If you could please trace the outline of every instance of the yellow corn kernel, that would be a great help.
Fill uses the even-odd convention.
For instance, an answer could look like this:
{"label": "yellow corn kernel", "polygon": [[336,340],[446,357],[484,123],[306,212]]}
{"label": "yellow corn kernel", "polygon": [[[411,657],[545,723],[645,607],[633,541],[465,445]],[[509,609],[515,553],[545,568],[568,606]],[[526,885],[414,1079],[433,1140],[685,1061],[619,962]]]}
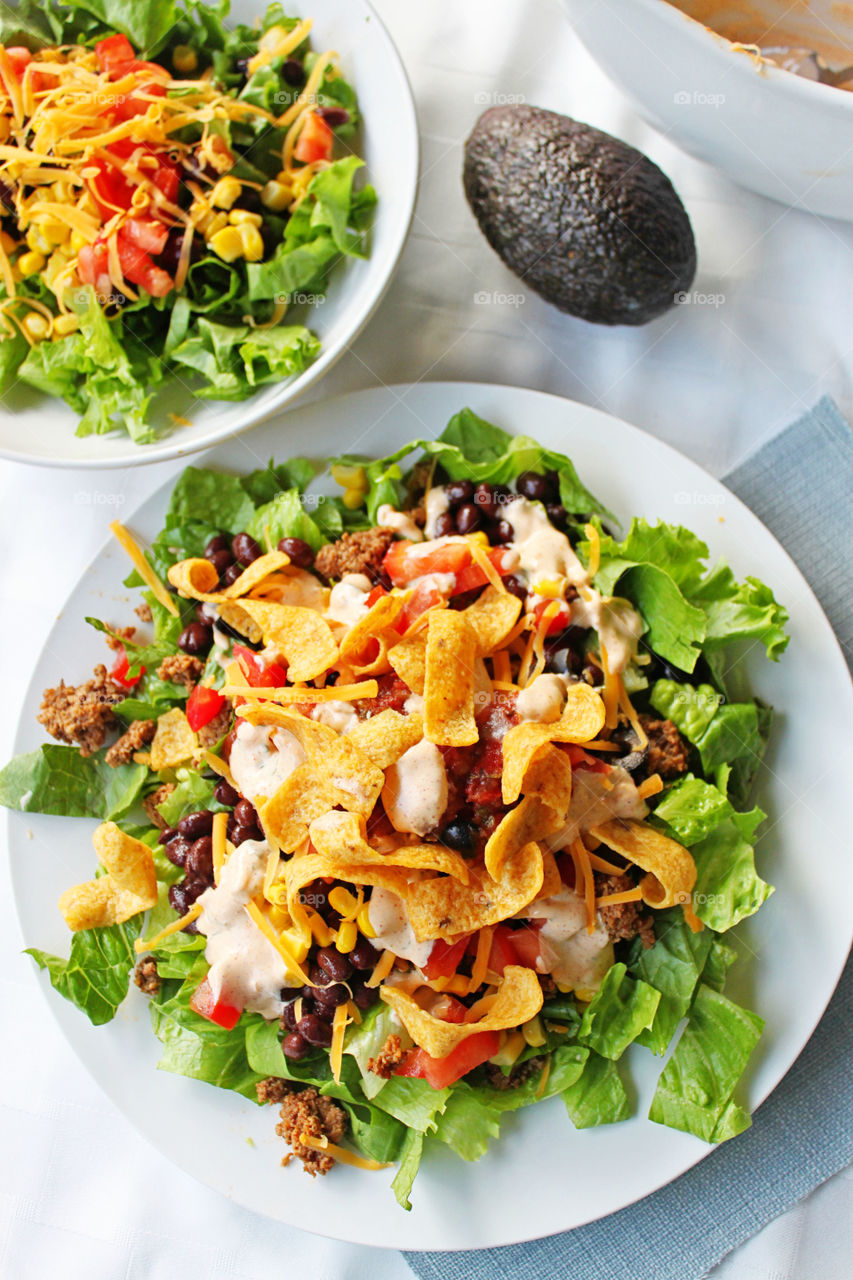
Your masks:
{"label": "yellow corn kernel", "polygon": [[43,276],[46,283],[53,292],[57,294],[57,280],[67,267],[72,257],[62,248],[58,248],[51,254],[43,271]]}
{"label": "yellow corn kernel", "polygon": [[23,278],[38,274],[43,270],[46,264],[46,259],[42,253],[34,250],[32,250],[23,254],[17,261],[17,266]]}
{"label": "yellow corn kernel", "polygon": [[88,242],[86,238],[81,232],[74,230],[71,234],[69,241],[69,247],[74,254],[79,253],[82,248],[85,247]]}
{"label": "yellow corn kernel", "polygon": [[39,219],[38,230],[51,247],[63,244],[68,238],[70,234],[70,228],[56,219],[48,218]]}
{"label": "yellow corn kernel", "polygon": [[366,490],[360,489],[346,489],[342,496],[343,505],[351,510],[356,510],[363,504]]}
{"label": "yellow corn kernel", "polygon": [[364,936],[368,938],[376,938],[376,931],[370,922],[369,913],[369,904],[365,904],[359,912],[356,918],[359,929]]}
{"label": "yellow corn kernel", "polygon": [[532,1047],[540,1047],[545,1044],[546,1039],[540,1018],[536,1015],[522,1026],[521,1031],[523,1037],[526,1044]]}
{"label": "yellow corn kernel", "polygon": [[229,214],[229,222],[233,225],[249,225],[258,228],[262,225],[263,221],[262,215],[243,209],[232,210]]}
{"label": "yellow corn kernel", "polygon": [[513,1031],[508,1033],[503,1033],[503,1038],[501,1046],[497,1053],[489,1060],[492,1064],[502,1067],[511,1067],[516,1061],[524,1049],[526,1044],[522,1031]]}
{"label": "yellow corn kernel", "polygon": [[288,31],[283,27],[279,25],[274,25],[262,35],[258,43],[258,50],[273,51],[285,40],[288,35]]}
{"label": "yellow corn kernel", "polygon": [[80,321],[76,314],[70,312],[57,316],[54,321],[53,328],[54,335],[60,337],[68,336],[79,328]]}
{"label": "yellow corn kernel", "polygon": [[360,905],[357,899],[346,889],[341,886],[335,886],[328,895],[328,900],[331,907],[345,919],[353,920],[360,909]]}
{"label": "yellow corn kernel", "polygon": [[37,341],[46,337],[50,330],[50,321],[44,316],[38,312],[32,311],[25,316],[21,322],[25,331],[30,338]]}
{"label": "yellow corn kernel", "polygon": [[354,921],[350,920],[342,923],[338,930],[335,945],[337,950],[343,954],[347,954],[352,951],[356,944],[358,935],[357,927]]}
{"label": "yellow corn kernel", "polygon": [[334,934],[320,915],[312,910],[306,910],[306,914],[309,927],[313,937],[319,946],[326,947],[330,945],[334,938]]}
{"label": "yellow corn kernel", "polygon": [[198,65],[198,59],[194,50],[191,46],[183,45],[178,45],[173,49],[172,56],[173,67],[176,72],[183,73],[190,72],[196,69]]}
{"label": "yellow corn kernel", "polygon": [[208,240],[209,247],[226,262],[232,262],[243,256],[244,251],[242,238],[237,228],[227,226],[215,232]]}
{"label": "yellow corn kernel", "polygon": [[231,176],[226,176],[217,181],[209,195],[209,201],[214,207],[227,210],[232,207],[241,194],[242,186],[238,179]]}
{"label": "yellow corn kernel", "polygon": [[485,532],[477,532],[467,535],[469,539],[478,545],[487,549],[490,547],[488,537]]}
{"label": "yellow corn kernel", "polygon": [[566,983],[557,981],[556,984],[558,991],[562,994],[570,994],[574,989],[573,984]]}
{"label": "yellow corn kernel", "polygon": [[0,231],[0,245],[7,255],[13,252],[17,249],[19,242],[16,240],[5,231]]}
{"label": "yellow corn kernel", "polygon": [[365,492],[370,486],[365,468],[359,464],[336,464],[331,467],[331,474],[336,483],[345,489],[360,489]]}
{"label": "yellow corn kernel", "polygon": [[282,930],[279,934],[279,938],[286,946],[298,964],[302,963],[308,955],[310,944],[306,942],[299,930],[292,928]]}
{"label": "yellow corn kernel", "polygon": [[260,192],[260,199],[265,208],[273,212],[280,212],[285,211],[292,199],[292,189],[289,182],[285,183],[277,180],[273,180],[267,183]]}
{"label": "yellow corn kernel", "polygon": [[211,237],[219,231],[228,226],[227,214],[223,212],[216,212],[208,215],[204,229],[205,238],[209,241]]}
{"label": "yellow corn kernel", "polygon": [[533,583],[531,589],[537,595],[548,598],[562,598],[564,593],[565,585],[565,580],[561,578],[555,579],[543,579]]}
{"label": "yellow corn kernel", "polygon": [[259,262],[263,257],[264,251],[263,237],[257,227],[252,225],[241,225],[235,228],[240,236],[243,247],[243,255],[248,262]]}
{"label": "yellow corn kernel", "polygon": [[76,188],[74,184],[66,179],[59,179],[51,185],[51,191],[57,202],[72,202],[76,194]]}
{"label": "yellow corn kernel", "polygon": [[270,905],[267,912],[270,922],[277,932],[281,933],[289,927],[292,923],[288,911],[277,905]]}
{"label": "yellow corn kernel", "polygon": [[597,993],[597,988],[592,988],[576,987],[574,993],[577,999],[584,1003],[589,1003]]}
{"label": "yellow corn kernel", "polygon": [[25,237],[27,245],[32,250],[44,254],[49,254],[53,246],[45,238],[38,227],[32,225],[27,231]]}

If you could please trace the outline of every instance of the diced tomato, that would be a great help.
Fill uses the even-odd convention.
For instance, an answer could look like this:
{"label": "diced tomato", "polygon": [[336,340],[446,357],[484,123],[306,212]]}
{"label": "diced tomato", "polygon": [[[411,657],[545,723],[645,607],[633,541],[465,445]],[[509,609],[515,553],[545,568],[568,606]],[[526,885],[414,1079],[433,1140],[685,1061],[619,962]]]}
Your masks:
{"label": "diced tomato", "polygon": [[452,944],[439,939],[434,942],[432,949],[423,970],[427,978],[431,980],[435,978],[449,976],[454,973],[469,943],[469,935]]}
{"label": "diced tomato", "polygon": [[[482,568],[474,562],[468,564],[456,574],[456,585],[454,594],[461,594],[485,585],[488,579]],[[503,547],[495,547],[488,552],[488,559],[502,578],[512,573],[511,565],[515,557]]]}
{"label": "diced tomato", "polygon": [[124,236],[132,243],[148,253],[159,254],[165,247],[168,236],[168,228],[164,223],[150,219],[131,218],[124,224],[123,229]]}
{"label": "diced tomato", "polygon": [[186,705],[186,716],[190,727],[194,733],[214,719],[225,703],[225,696],[217,690],[203,685],[196,685],[191,692]]}
{"label": "diced tomato", "polygon": [[575,744],[569,744],[562,749],[567,751],[573,768],[587,769],[592,772],[603,773],[610,772],[610,766],[604,760],[591,755]]}
{"label": "diced tomato", "polygon": [[79,250],[77,268],[80,279],[85,284],[95,285],[99,276],[108,269],[108,257],[106,244],[97,243],[93,245],[85,245]]}
{"label": "diced tomato", "polygon": [[[546,631],[547,635],[556,634],[566,629],[570,622],[571,618],[570,608],[565,601],[559,600],[559,607],[550,621]],[[536,603],[533,609],[533,613],[538,624],[545,610],[556,602],[551,600],[541,600]]]}
{"label": "diced tomato", "polygon": [[536,970],[540,954],[540,943],[537,929],[528,927],[511,932],[511,945],[517,957],[516,963],[528,968]]}
{"label": "diced tomato", "polygon": [[142,666],[138,667],[136,674],[130,674],[131,666],[124,644],[122,644],[117,651],[117,656],[110,673],[111,680],[128,690],[134,687],[145,673],[146,668]]}
{"label": "diced tomato", "polygon": [[383,560],[383,567],[388,574],[395,586],[403,587],[415,578],[430,574],[441,573],[458,574],[470,561],[470,551],[464,543],[450,543],[440,540],[418,543],[403,539],[392,543]]}
{"label": "diced tomato", "polygon": [[441,604],[444,598],[433,582],[425,581],[417,585],[409,598],[405,603],[396,623],[396,629],[402,634],[424,613],[429,609]]}
{"label": "diced tomato", "polygon": [[95,48],[95,53],[99,69],[112,75],[125,73],[124,68],[136,59],[136,54],[126,35],[116,33],[96,43]]}
{"label": "diced tomato", "polygon": [[242,645],[234,644],[233,649],[234,656],[239,660],[245,671],[248,684],[255,688],[265,688],[283,687],[286,683],[286,671],[279,663],[266,663],[253,651]]}
{"label": "diced tomato", "polygon": [[387,590],[380,584],[376,584],[368,594],[365,602],[368,608],[372,607],[381,597],[388,594]]}
{"label": "diced tomato", "polygon": [[242,1013],[242,1008],[230,1002],[222,992],[217,999],[213,993],[208,979],[206,976],[190,998],[190,1006],[197,1014],[227,1030],[232,1030],[239,1020]]}
{"label": "diced tomato", "polygon": [[27,67],[33,60],[32,54],[29,50],[22,46],[9,46],[4,49],[14,72],[18,79],[22,79],[24,73]]}
{"label": "diced tomato", "polygon": [[135,188],[127,182],[117,167],[102,160],[96,159],[91,161],[91,167],[97,170],[97,175],[89,179],[89,188],[102,216],[105,221],[114,216],[115,212],[130,209]]}
{"label": "diced tomato", "polygon": [[306,118],[294,149],[294,158],[301,163],[309,164],[319,160],[331,161],[334,144],[334,135],[331,128],[322,117],[315,112],[311,112]]}
{"label": "diced tomato", "polygon": [[174,286],[174,280],[166,271],[154,264],[148,254],[127,235],[125,227],[121,227],[116,236],[120,268],[123,275],[130,283],[139,285],[154,297],[162,297],[169,293]]}
{"label": "diced tomato", "polygon": [[435,1017],[452,1024],[461,1024],[466,1021],[468,1013],[467,1007],[453,996],[445,993],[441,993],[430,1008],[430,1013]]}
{"label": "diced tomato", "polygon": [[154,184],[172,204],[177,200],[180,184],[180,167],[162,159],[160,165],[153,178]]}
{"label": "diced tomato", "polygon": [[507,926],[498,924],[494,930],[488,964],[488,968],[496,973],[502,974],[506,965],[517,965],[521,962],[514,945],[514,940],[518,934]]}
{"label": "diced tomato", "polygon": [[454,1083],[476,1067],[481,1065],[496,1054],[500,1046],[500,1034],[496,1031],[484,1031],[475,1033],[464,1040],[449,1054],[442,1058],[434,1058],[418,1047],[410,1050],[395,1070],[396,1075],[426,1079],[433,1089],[439,1090]]}

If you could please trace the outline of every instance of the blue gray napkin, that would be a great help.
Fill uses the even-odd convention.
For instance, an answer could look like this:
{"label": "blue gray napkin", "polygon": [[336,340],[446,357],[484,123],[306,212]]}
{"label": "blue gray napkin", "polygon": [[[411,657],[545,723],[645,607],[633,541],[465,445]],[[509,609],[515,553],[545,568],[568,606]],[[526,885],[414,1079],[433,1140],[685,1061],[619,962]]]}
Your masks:
{"label": "blue gray napkin", "polygon": [[[795,1064],[754,1117],[752,1127],[672,1183],[626,1209],[575,1230],[522,1245],[472,1252],[404,1253],[407,1263],[421,1280],[508,1280],[561,1276],[577,1280],[697,1280],[726,1255],[853,1160],[853,1074],[849,1069],[853,1037],[853,962],[851,958],[823,1019]],[[794,558],[822,604],[850,663],[853,652],[853,586],[848,555],[853,547],[853,435],[831,400],[827,398],[726,477],[726,484],[758,515]]]}

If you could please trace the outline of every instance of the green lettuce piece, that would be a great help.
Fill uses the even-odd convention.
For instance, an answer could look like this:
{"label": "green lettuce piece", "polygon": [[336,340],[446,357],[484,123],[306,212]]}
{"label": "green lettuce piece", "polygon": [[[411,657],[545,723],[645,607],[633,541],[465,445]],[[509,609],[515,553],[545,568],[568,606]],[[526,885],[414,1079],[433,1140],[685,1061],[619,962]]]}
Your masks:
{"label": "green lettuce piece", "polygon": [[327,499],[317,497],[310,508],[298,490],[292,489],[280,493],[268,503],[258,508],[246,527],[247,532],[263,546],[268,540],[270,546],[275,547],[280,539],[286,537],[297,537],[308,543],[316,551],[329,540],[339,537],[343,528],[339,510]]}
{"label": "green lettuce piece", "polygon": [[150,56],[165,40],[175,23],[177,12],[174,0],[158,0],[154,5],[148,0],[63,0],[70,9],[82,9],[95,16],[111,31],[118,31],[129,37],[135,48]]}
{"label": "green lettuce piece", "polygon": [[424,1135],[417,1130],[409,1129],[406,1133],[400,1157],[399,1167],[391,1185],[398,1203],[403,1209],[410,1211],[412,1207],[410,1197],[412,1186],[420,1165],[424,1143]]}
{"label": "green lettuce piece", "polygon": [[703,983],[699,988],[687,1025],[669,1061],[660,1076],[649,1114],[653,1121],[694,1134],[708,1142],[722,1141],[747,1127],[750,1118],[732,1100],[732,1094],[760,1037],[764,1022],[759,1016],[742,1008]]}
{"label": "green lettuce piece", "polygon": [[753,846],[739,828],[736,819],[727,819],[702,840],[692,846],[691,852],[696,864],[697,878],[693,893],[694,909],[704,923],[717,932],[724,932],[756,912],[773,891],[772,887],[761,879],[756,872]]}
{"label": "green lettuce piece", "polygon": [[703,971],[712,943],[712,936],[709,930],[693,933],[685,923],[680,909],[657,913],[655,920],[657,939],[651,949],[640,948],[631,966],[631,972],[660,992],[660,1000],[651,1025],[639,1033],[637,1040],[659,1056],[664,1054],[682,1017],[686,1014]]}
{"label": "green lettuce piece", "polygon": [[[691,774],[687,774],[669,787],[654,811],[656,818],[664,821],[671,832],[679,842],[689,847],[701,840],[717,827],[722,821],[733,816],[736,812],[725,794],[712,784]],[[757,808],[754,812],[756,825],[766,816]]]}
{"label": "green lettuce piece", "polygon": [[618,1059],[627,1047],[643,1030],[651,1027],[660,1001],[660,992],[642,980],[635,980],[628,976],[626,965],[620,962],[611,966],[596,994],[585,1010],[578,1035],[580,1041],[604,1057],[614,1060]]}
{"label": "green lettuce piece", "polygon": [[711,945],[702,975],[702,982],[719,993],[723,991],[727,977],[728,970],[737,958],[737,951],[719,938],[715,938]]}
{"label": "green lettuce piece", "polygon": [[133,943],[139,935],[142,919],[141,913],[123,924],[73,932],[69,958],[65,960],[35,948],[26,949],[40,967],[47,970],[51,984],[58,993],[84,1011],[94,1025],[102,1025],[112,1020],[127,994],[130,975],[137,961]]}
{"label": "green lettuce piece", "polygon": [[256,506],[261,506],[272,501],[281,491],[294,489],[302,494],[316,473],[317,467],[306,458],[294,457],[283,463],[277,463],[271,458],[266,467],[258,469],[241,478],[240,484]]}
{"label": "green lettuce piece", "polygon": [[[651,526],[645,519],[634,518],[625,539],[619,543],[607,534],[600,537],[600,563],[595,582],[604,593],[613,595],[617,581],[629,566],[644,564],[664,568],[670,578],[687,597],[691,596],[700,586],[709,549],[696,535],[686,528],[661,522]],[[583,543],[582,548],[588,556],[589,543]]]}
{"label": "green lettuce piece", "polygon": [[316,357],[320,348],[319,340],[302,325],[278,325],[265,329],[252,329],[248,326],[224,324],[200,317],[193,332],[171,352],[171,363],[193,370],[205,383],[194,390],[197,397],[231,400],[245,399],[258,386],[274,381],[278,382],[303,371]]}
{"label": "green lettuce piece", "polygon": [[707,619],[705,646],[711,648],[736,640],[755,639],[763,644],[770,659],[777,662],[787,646],[789,638],[784,629],[789,616],[786,610],[777,603],[771,589],[754,577],[747,577],[741,585],[737,583],[731,570],[725,561],[720,561],[691,598],[704,609]]}
{"label": "green lettuce piece", "polygon": [[174,790],[156,807],[168,826],[174,827],[180,819],[189,813],[204,809],[214,812],[224,811],[226,807],[220,804],[214,797],[214,790],[217,780],[204,778],[199,772],[188,768],[181,768],[176,771],[177,784]]}
{"label": "green lettuce piece", "polygon": [[[30,346],[19,329],[15,328],[12,333],[3,332],[0,336],[0,392],[4,393],[10,389],[17,380],[19,367],[27,356],[30,350]],[[0,10],[0,33],[2,30],[2,10]],[[6,296],[0,292],[0,296]]]}
{"label": "green lettuce piece", "polygon": [[128,812],[139,797],[148,773],[146,765],[131,764],[112,768],[106,764],[103,750],[84,758],[76,747],[47,744],[14,759],[0,771],[0,805],[24,812],[113,820]]}
{"label": "green lettuce piece", "polygon": [[[226,529],[234,533],[244,530],[254,515],[255,503],[238,476],[214,470],[190,466],[183,471],[173,489],[166,517],[166,529],[161,537],[175,537],[180,529],[190,530],[197,524],[216,530]],[[204,544],[196,543],[195,555],[202,555]],[[179,549],[190,552],[185,543]],[[210,523],[213,517],[218,522],[215,527]]]}
{"label": "green lettuce piece", "polygon": [[33,51],[56,41],[59,32],[51,25],[49,7],[38,0],[20,0],[16,6],[4,4],[0,7],[0,43],[7,47],[11,46],[22,45]]}
{"label": "green lettuce piece", "polygon": [[389,1006],[378,1000],[364,1015],[361,1023],[350,1027],[345,1037],[344,1052],[354,1058],[362,1077],[361,1087],[366,1097],[372,1100],[387,1084],[384,1078],[368,1070],[368,1062],[379,1054],[388,1036],[399,1031],[399,1021]]}
{"label": "green lettuce piece", "polygon": [[231,1089],[256,1101],[255,1085],[264,1077],[251,1068],[246,1049],[246,1033],[254,1023],[264,1021],[258,1014],[244,1014],[233,1030],[226,1030],[195,1013],[189,1006],[189,1001],[198,983],[197,978],[193,973],[175,993],[162,1000],[155,996],[149,1006],[152,1028],[164,1047],[158,1068],[200,1080],[218,1087]]}
{"label": "green lettuce piece", "polygon": [[576,1128],[581,1129],[618,1122],[630,1116],[630,1107],[626,1091],[615,1062],[591,1051],[578,1079],[564,1090],[561,1095],[571,1120]]}
{"label": "green lettuce piece", "polygon": [[374,1104],[395,1117],[410,1128],[429,1134],[435,1131],[439,1117],[446,1107],[450,1094],[450,1089],[434,1090],[424,1079],[392,1076],[378,1095],[373,1100]]}
{"label": "green lettuce piece", "polygon": [[445,1108],[437,1118],[434,1136],[447,1145],[464,1160],[469,1162],[479,1160],[486,1151],[491,1140],[499,1135],[501,1114],[483,1095],[484,1091],[470,1088],[463,1080],[452,1086]]}
{"label": "green lettuce piece", "polygon": [[651,706],[665,717],[671,719],[682,733],[697,749],[705,772],[712,773],[718,766],[729,765],[733,768],[732,784],[738,799],[744,799],[766,746],[772,721],[772,711],[756,702],[728,702],[710,685],[702,684],[697,687],[667,679],[660,679],[653,686],[650,697]]}
{"label": "green lettuce piece", "polygon": [[618,592],[636,606],[647,625],[646,643],[656,654],[686,672],[692,672],[701,653],[706,633],[706,618],[702,610],[692,604],[686,599],[673,579],[665,570],[653,565],[641,564],[625,568],[618,580]]}
{"label": "green lettuce piece", "polygon": [[[492,1109],[501,1113],[511,1111],[534,1104],[542,1099],[561,1093],[578,1079],[584,1069],[590,1050],[578,1044],[561,1044],[549,1054],[549,1068],[544,1090],[542,1086],[542,1070],[534,1071],[529,1078],[519,1085],[502,1089],[496,1089],[490,1085],[479,1084],[480,1095]],[[534,1048],[533,1055],[539,1056]]]}

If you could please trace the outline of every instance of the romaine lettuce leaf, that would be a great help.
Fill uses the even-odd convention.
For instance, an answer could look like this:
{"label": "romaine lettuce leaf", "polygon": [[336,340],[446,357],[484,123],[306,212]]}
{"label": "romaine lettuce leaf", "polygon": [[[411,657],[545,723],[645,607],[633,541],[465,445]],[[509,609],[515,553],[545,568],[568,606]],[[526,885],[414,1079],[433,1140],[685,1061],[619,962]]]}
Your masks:
{"label": "romaine lettuce leaf", "polygon": [[585,1010],[578,1035],[580,1042],[605,1057],[614,1060],[618,1059],[627,1047],[642,1031],[652,1026],[660,999],[660,992],[646,982],[628,977],[625,963],[620,962],[611,966],[597,992]]}
{"label": "romaine lettuce leaf", "polygon": [[190,369],[204,379],[204,384],[194,389],[196,397],[232,400],[244,399],[258,386],[274,381],[278,382],[302,371],[313,361],[320,349],[320,342],[306,327],[298,325],[278,325],[264,329],[252,329],[247,325],[222,324],[200,316],[191,334],[172,350],[170,358],[173,364]]}
{"label": "romaine lettuce leaf", "polygon": [[626,1091],[615,1062],[591,1051],[578,1079],[564,1090],[561,1095],[572,1122],[576,1128],[581,1129],[618,1122],[630,1116],[630,1107]]}
{"label": "romaine lettuce leaf", "polygon": [[26,949],[40,967],[47,970],[51,984],[58,993],[84,1011],[94,1025],[102,1025],[112,1019],[127,994],[130,976],[136,961],[133,941],[138,937],[143,918],[141,914],[122,924],[74,932],[71,937],[70,956],[66,960],[35,948]]}
{"label": "romaine lettuce leaf", "polygon": [[187,768],[178,768],[176,772],[177,785],[157,808],[168,826],[174,827],[181,818],[189,813],[204,809],[213,812],[223,811],[225,807],[214,798],[215,779],[204,778],[198,771]]}
{"label": "romaine lettuce leaf", "polygon": [[148,773],[147,766],[134,764],[111,767],[106,764],[103,750],[84,758],[76,747],[53,744],[45,744],[31,752],[16,757],[0,771],[0,805],[25,812],[114,820],[129,811],[140,795]]}
{"label": "romaine lettuce leaf", "polygon": [[317,497],[310,507],[297,489],[291,489],[280,493],[269,502],[258,508],[246,527],[246,531],[263,546],[269,541],[270,547],[275,547],[280,539],[287,537],[297,537],[306,542],[316,551],[329,540],[339,537],[343,527],[339,511],[328,499]]}
{"label": "romaine lettuce leaf", "polygon": [[703,983],[699,988],[687,1026],[660,1077],[649,1114],[651,1120],[694,1134],[707,1142],[719,1142],[740,1132],[750,1124],[748,1115],[732,1101],[733,1091],[759,1038],[764,1024],[761,1018],[735,1004]]}
{"label": "romaine lettuce leaf", "polygon": [[693,897],[695,912],[706,925],[718,932],[724,932],[756,912],[773,891],[772,886],[763,881],[756,872],[753,846],[742,833],[735,819],[727,819],[702,840],[692,846],[691,852],[696,864],[697,876]]}
{"label": "romaine lettuce leaf", "polygon": [[424,1135],[415,1129],[408,1129],[402,1147],[399,1166],[391,1185],[398,1203],[403,1209],[410,1211],[412,1207],[410,1199],[411,1189],[419,1168],[424,1146]]}
{"label": "romaine lettuce leaf", "polygon": [[659,1056],[664,1054],[682,1017],[686,1014],[703,971],[712,943],[712,934],[706,929],[694,934],[685,923],[680,908],[655,915],[656,942],[650,949],[639,948],[631,964],[631,972],[662,993],[652,1024],[639,1033],[637,1040]]}
{"label": "romaine lettuce leaf", "polygon": [[434,1137],[448,1145],[464,1160],[469,1162],[479,1160],[486,1151],[491,1140],[499,1135],[501,1115],[484,1095],[486,1091],[470,1088],[463,1080],[452,1086],[445,1108],[437,1117]]}
{"label": "romaine lettuce leaf", "polygon": [[232,1089],[256,1102],[255,1086],[264,1077],[250,1067],[246,1046],[246,1035],[251,1025],[264,1022],[260,1015],[244,1013],[237,1025],[229,1031],[195,1013],[189,1006],[189,1001],[198,983],[194,974],[173,994],[162,1000],[157,996],[152,999],[149,1006],[152,1028],[163,1045],[163,1053],[158,1065],[160,1069],[191,1077],[219,1087]]}
{"label": "romaine lettuce leaf", "polygon": [[372,1099],[385,1087],[386,1079],[368,1070],[368,1062],[379,1054],[389,1034],[399,1033],[400,1024],[390,1007],[378,1000],[363,1016],[361,1023],[350,1027],[345,1037],[344,1052],[354,1058],[362,1077],[362,1089],[367,1099]]}
{"label": "romaine lettuce leaf", "polygon": [[770,710],[756,702],[726,702],[723,696],[710,685],[702,684],[696,687],[668,679],[660,679],[653,686],[650,697],[651,706],[663,716],[672,720],[680,731],[698,750],[704,772],[711,773],[719,765],[743,762],[743,768],[738,777],[738,794],[742,798],[765,750],[772,719]]}
{"label": "romaine lettuce leaf", "polygon": [[769,659],[777,661],[787,646],[789,639],[783,628],[789,617],[787,611],[777,603],[771,589],[754,577],[747,577],[741,585],[737,583],[731,570],[725,562],[720,560],[691,598],[704,609],[707,619],[705,645],[709,648],[743,639],[757,639],[764,645]]}
{"label": "romaine lettuce leaf", "polygon": [[[214,516],[218,527],[236,533],[245,530],[254,515],[255,503],[238,476],[210,469],[189,466],[181,474],[173,489],[166,517],[166,529],[162,536],[170,536],[174,528],[190,527],[194,522],[211,529]],[[203,545],[195,554],[201,555]]]}

